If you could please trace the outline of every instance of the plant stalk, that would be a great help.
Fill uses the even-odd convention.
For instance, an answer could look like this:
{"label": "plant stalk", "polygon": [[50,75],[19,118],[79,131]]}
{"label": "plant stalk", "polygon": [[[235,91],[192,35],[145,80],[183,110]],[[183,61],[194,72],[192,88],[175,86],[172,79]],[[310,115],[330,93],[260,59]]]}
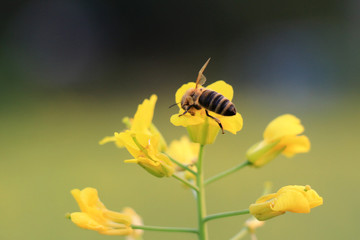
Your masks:
{"label": "plant stalk", "polygon": [[197,235],[198,231],[197,229],[189,228],[170,227],[168,227],[153,226],[137,225],[132,225],[131,228],[135,229],[139,229],[153,231],[171,232],[179,232],[196,233]]}
{"label": "plant stalk", "polygon": [[199,240],[207,240],[208,238],[207,228],[206,224],[204,220],[206,216],[206,212],[205,191],[204,185],[203,166],[203,157],[204,145],[200,145],[199,153],[197,165],[198,169],[197,176],[197,186],[199,190],[197,193],[196,198],[197,202],[198,220],[198,224]]}
{"label": "plant stalk", "polygon": [[210,178],[205,181],[205,185],[207,185],[222,178],[235,172],[241,169],[246,166],[250,165],[251,163],[247,160],[242,163],[234,167],[220,173]]}

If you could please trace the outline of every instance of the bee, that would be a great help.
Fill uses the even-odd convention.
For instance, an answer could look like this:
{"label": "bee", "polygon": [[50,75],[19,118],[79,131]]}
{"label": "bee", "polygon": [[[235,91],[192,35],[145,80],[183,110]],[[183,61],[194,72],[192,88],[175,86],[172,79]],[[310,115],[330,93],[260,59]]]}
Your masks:
{"label": "bee", "polygon": [[236,109],[234,104],[228,99],[221,94],[215,91],[201,87],[199,89],[199,85],[203,85],[206,81],[206,78],[203,73],[209,62],[211,58],[209,58],[200,70],[197,77],[196,84],[195,88],[187,90],[187,91],[183,96],[181,102],[181,108],[185,110],[179,117],[189,113],[193,116],[197,110],[204,108],[207,116],[216,121],[224,134],[224,130],[220,120],[217,118],[209,114],[209,111],[219,114],[223,116],[232,116],[236,114]]}

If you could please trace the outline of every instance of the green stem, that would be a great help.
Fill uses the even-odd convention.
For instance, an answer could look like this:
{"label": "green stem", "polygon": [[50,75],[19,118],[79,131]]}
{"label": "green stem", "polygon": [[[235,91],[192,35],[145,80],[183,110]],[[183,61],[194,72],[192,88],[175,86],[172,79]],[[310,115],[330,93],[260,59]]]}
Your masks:
{"label": "green stem", "polygon": [[248,228],[246,227],[243,228],[234,236],[229,240],[238,240],[244,237],[248,232]]}
{"label": "green stem", "polygon": [[198,187],[192,184],[184,179],[180,177],[175,174],[171,175],[176,179],[180,181],[189,187],[193,189],[198,192],[199,191]]}
{"label": "green stem", "polygon": [[198,170],[198,172],[196,176],[197,178],[197,186],[199,190],[196,195],[198,216],[198,224],[199,240],[206,240],[208,239],[207,228],[204,220],[206,215],[205,191],[204,185],[203,166],[203,155],[204,145],[200,145],[198,160],[197,164]]}
{"label": "green stem", "polygon": [[234,216],[240,215],[249,214],[249,210],[247,208],[246,210],[236,211],[226,212],[210,215],[206,217],[205,217],[203,221],[205,222],[216,219],[221,218],[229,217]]}
{"label": "green stem", "polygon": [[169,159],[174,163],[180,167],[188,171],[196,176],[197,173],[196,172],[185,165],[172,158],[167,154],[166,154]]}
{"label": "green stem", "polygon": [[190,228],[186,228],[170,227],[166,227],[152,226],[136,225],[132,225],[131,228],[135,229],[139,229],[153,231],[171,232],[181,232],[196,233],[197,235],[198,231],[197,229]]}
{"label": "green stem", "polygon": [[205,181],[205,185],[209,184],[222,178],[228,175],[237,171],[246,166],[252,164],[247,160],[242,163],[234,167],[220,173],[210,178]]}

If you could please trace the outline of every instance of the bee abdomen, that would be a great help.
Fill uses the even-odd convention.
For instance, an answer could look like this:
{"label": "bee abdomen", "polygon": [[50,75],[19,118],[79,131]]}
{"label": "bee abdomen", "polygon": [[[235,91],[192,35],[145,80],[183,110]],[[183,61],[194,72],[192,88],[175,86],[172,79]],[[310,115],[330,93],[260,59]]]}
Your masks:
{"label": "bee abdomen", "polygon": [[221,94],[211,90],[205,90],[201,95],[199,98],[199,102],[201,106],[209,110],[221,115],[226,116],[231,116],[236,114],[236,110],[234,104]]}

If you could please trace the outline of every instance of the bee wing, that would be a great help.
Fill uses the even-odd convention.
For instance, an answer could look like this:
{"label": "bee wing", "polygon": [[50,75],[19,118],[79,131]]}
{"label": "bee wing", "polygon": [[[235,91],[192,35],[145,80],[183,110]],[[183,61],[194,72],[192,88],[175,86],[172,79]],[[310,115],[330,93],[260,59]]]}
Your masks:
{"label": "bee wing", "polygon": [[194,88],[197,88],[199,84],[202,85],[205,83],[206,79],[206,78],[203,74],[203,73],[209,62],[211,58],[209,58],[200,70],[196,81],[196,87]]}
{"label": "bee wing", "polygon": [[202,74],[198,83],[198,85],[204,85],[206,81],[206,79],[205,75]]}

